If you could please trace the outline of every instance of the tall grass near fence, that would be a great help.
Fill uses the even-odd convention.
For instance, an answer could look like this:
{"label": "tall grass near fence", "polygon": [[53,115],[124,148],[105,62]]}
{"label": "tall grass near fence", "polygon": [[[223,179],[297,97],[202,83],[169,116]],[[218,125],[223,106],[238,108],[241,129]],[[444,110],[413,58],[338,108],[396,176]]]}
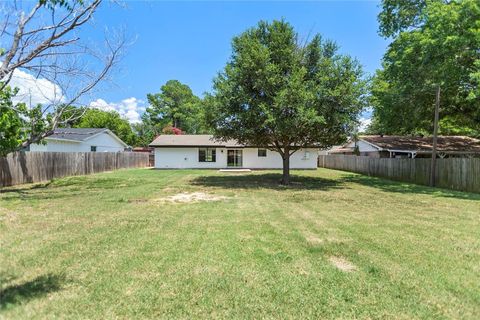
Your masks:
{"label": "tall grass near fence", "polygon": [[125,168],[132,168],[147,167],[149,164],[149,156],[145,153],[121,152],[120,153],[104,152],[100,153],[90,152],[19,152],[10,154],[5,157],[0,157],[0,187],[29,183],[46,181],[56,178],[77,175],[83,175]]}
{"label": "tall grass near fence", "polygon": [[[362,156],[340,155],[321,155],[319,158],[319,167],[348,171],[400,181],[413,183],[423,185],[429,185],[431,159],[422,158],[414,159],[378,158],[374,158]],[[445,159],[437,159],[436,163],[436,186],[449,189],[480,193],[480,158],[447,158]]]}

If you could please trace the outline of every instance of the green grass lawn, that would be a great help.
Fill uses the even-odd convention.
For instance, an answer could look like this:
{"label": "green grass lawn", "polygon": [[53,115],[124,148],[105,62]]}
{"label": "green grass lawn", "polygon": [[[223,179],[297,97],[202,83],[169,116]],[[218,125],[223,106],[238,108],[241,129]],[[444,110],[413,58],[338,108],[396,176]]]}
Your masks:
{"label": "green grass lawn", "polygon": [[[480,319],[480,195],[428,188],[324,169],[313,171],[294,171],[293,184],[287,188],[279,185],[280,171],[263,171],[242,175],[197,170],[169,171],[138,169],[56,180],[50,183],[4,189],[0,196],[0,318],[160,318],[465,318]],[[168,197],[184,193],[201,192],[217,201],[170,202]]]}

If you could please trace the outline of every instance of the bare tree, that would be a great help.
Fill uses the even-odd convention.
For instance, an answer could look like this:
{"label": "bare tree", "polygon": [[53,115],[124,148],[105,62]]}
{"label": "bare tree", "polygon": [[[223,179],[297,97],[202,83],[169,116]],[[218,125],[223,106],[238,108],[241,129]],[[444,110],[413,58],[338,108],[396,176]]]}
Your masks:
{"label": "bare tree", "polygon": [[[35,3],[29,2],[25,3],[21,2],[3,3],[0,8],[0,90],[8,85],[12,86],[12,80],[23,75],[47,80],[54,85],[46,90],[37,84],[36,91],[43,94],[46,102],[40,105],[30,107],[41,108],[34,118],[28,120],[30,129],[19,149],[38,142],[50,134],[62,123],[72,121],[74,117],[80,117],[82,113],[71,113],[68,118],[64,118],[64,111],[70,106],[78,105],[83,97],[91,93],[102,82],[108,79],[114,67],[119,61],[127,44],[124,32],[113,32],[106,30],[104,40],[100,43],[82,39],[78,33],[82,28],[96,28],[93,17],[103,0],[40,0]],[[39,122],[46,123],[39,127]]]}

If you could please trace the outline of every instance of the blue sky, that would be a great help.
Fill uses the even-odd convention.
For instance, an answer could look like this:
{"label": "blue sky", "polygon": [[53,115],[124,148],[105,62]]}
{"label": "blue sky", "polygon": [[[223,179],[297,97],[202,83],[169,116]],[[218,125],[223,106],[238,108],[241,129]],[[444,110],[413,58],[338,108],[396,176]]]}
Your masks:
{"label": "blue sky", "polygon": [[341,52],[355,56],[363,65],[366,72],[373,73],[379,66],[388,42],[377,34],[378,24],[376,17],[379,11],[378,1],[265,2],[246,1],[242,2],[205,2],[127,1],[124,9],[116,5],[107,4],[100,8],[95,18],[95,30],[89,29],[89,37],[96,38],[103,27],[124,27],[130,37],[137,39],[129,48],[114,79],[116,86],[97,93],[96,97],[109,104],[111,109],[136,109],[132,106],[122,105],[122,100],[136,101],[140,114],[147,93],[154,93],[159,91],[160,86],[170,79],[176,79],[190,86],[194,93],[201,96],[205,91],[211,90],[212,79],[224,66],[231,53],[231,39],[260,20],[285,19],[293,25],[302,37],[318,33],[340,44]]}

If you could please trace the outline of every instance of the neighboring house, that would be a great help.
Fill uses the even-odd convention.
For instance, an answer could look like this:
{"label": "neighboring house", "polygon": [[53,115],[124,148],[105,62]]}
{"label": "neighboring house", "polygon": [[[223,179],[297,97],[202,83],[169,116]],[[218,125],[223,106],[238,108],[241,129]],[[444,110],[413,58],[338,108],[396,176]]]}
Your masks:
{"label": "neighboring house", "polygon": [[[355,146],[358,146],[358,155],[381,158],[410,158],[431,157],[433,146],[433,141],[432,137],[388,136],[361,136],[355,141],[350,141],[343,146],[329,151],[329,154],[340,154],[351,155],[355,154]],[[449,157],[480,157],[480,140],[464,136],[438,136],[437,147],[438,157],[442,158]]]}
{"label": "neighboring house", "polygon": [[319,151],[319,155],[329,155],[331,151],[341,148],[343,147],[340,145],[335,145],[337,146],[333,146],[327,149],[320,149]]}
{"label": "neighboring house", "polygon": [[[171,168],[214,168],[218,169],[225,168],[273,169],[277,169],[282,168],[282,159],[279,153],[263,148],[241,145],[234,141],[223,142],[214,140],[212,135],[161,135],[154,140],[149,146],[155,148],[155,167],[164,169]],[[313,147],[311,148],[304,148],[297,151],[290,157],[290,168],[295,169],[315,169],[317,166],[318,148]]]}
{"label": "neighboring house", "polygon": [[46,144],[34,144],[30,145],[29,151],[60,152],[120,152],[125,150],[128,146],[110,130],[105,128],[60,128],[55,129],[54,133],[45,138]]}

